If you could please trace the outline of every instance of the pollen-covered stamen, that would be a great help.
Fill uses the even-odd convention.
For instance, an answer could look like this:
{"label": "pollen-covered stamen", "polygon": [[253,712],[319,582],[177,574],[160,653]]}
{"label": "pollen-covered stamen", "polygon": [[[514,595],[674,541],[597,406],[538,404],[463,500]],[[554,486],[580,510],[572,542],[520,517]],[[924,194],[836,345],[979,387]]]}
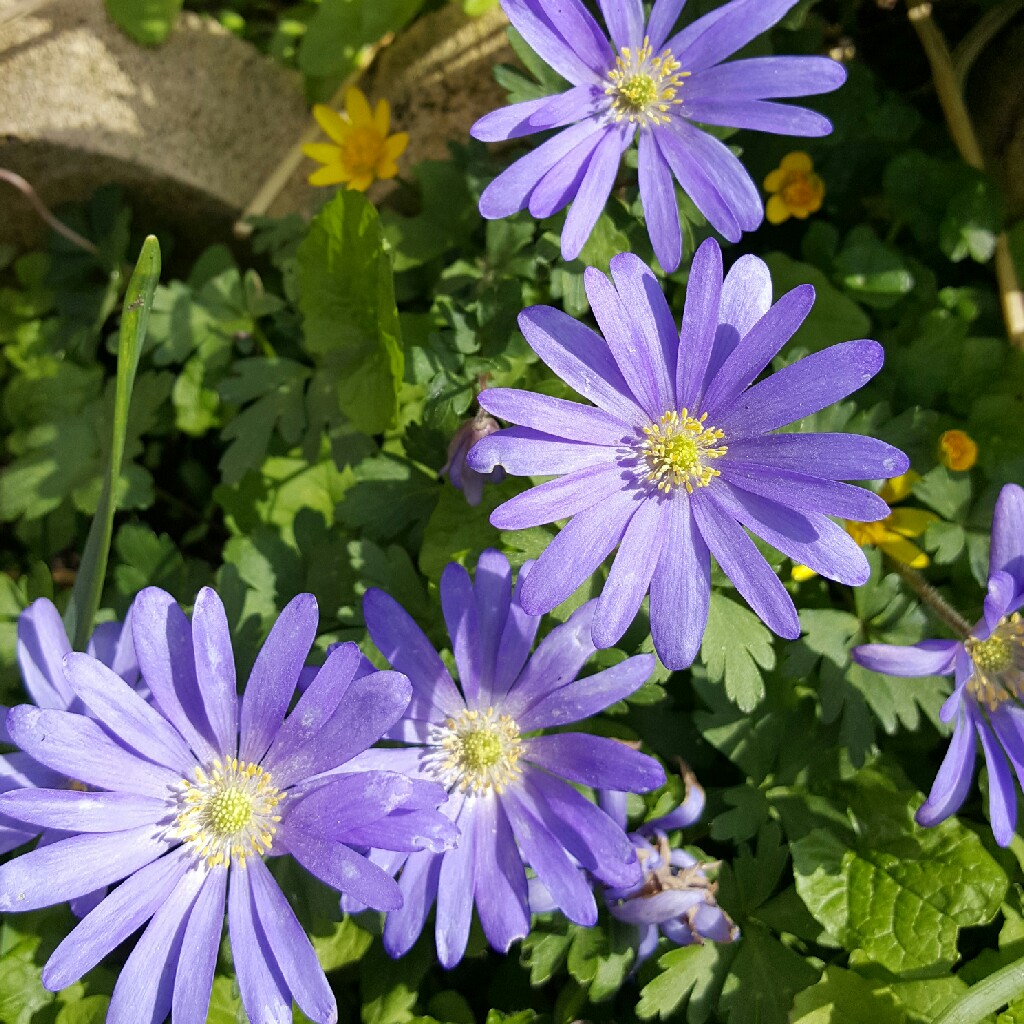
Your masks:
{"label": "pollen-covered stamen", "polygon": [[637,50],[624,46],[616,59],[615,67],[609,72],[604,92],[612,98],[611,114],[615,121],[627,120],[645,126],[667,123],[670,108],[682,102],[676,93],[689,73],[680,70],[681,65],[668,49],[659,56],[654,56],[649,40],[645,38],[642,46]]}
{"label": "pollen-covered stamen", "polygon": [[429,740],[436,749],[426,758],[425,767],[432,772],[449,788],[481,794],[493,789],[498,795],[522,774],[518,764],[522,751],[519,727],[508,714],[500,714],[491,706],[484,711],[465,710],[447,720],[443,727],[435,727]]}
{"label": "pollen-covered stamen", "polygon": [[974,671],[967,684],[968,691],[977,701],[991,712],[1008,700],[1024,701],[1024,621],[1019,613],[1003,618],[985,641],[970,638],[965,641],[965,646],[972,660]]}
{"label": "pollen-covered stamen", "polygon": [[179,796],[179,811],[173,826],[177,833],[210,867],[227,866],[233,858],[241,867],[249,856],[266,854],[271,847],[281,817],[276,810],[284,796],[272,783],[271,776],[258,765],[229,758],[224,761],[217,759],[205,770],[199,767],[195,769],[194,780],[183,779]]}
{"label": "pollen-covered stamen", "polygon": [[678,412],[674,411],[665,412],[659,421],[644,428],[645,439],[639,443],[639,452],[647,466],[646,480],[667,494],[677,487],[683,487],[691,494],[695,487],[706,487],[721,472],[706,464],[726,454],[727,446],[718,444],[724,437],[723,430],[705,425],[706,413],[695,419],[685,408]]}

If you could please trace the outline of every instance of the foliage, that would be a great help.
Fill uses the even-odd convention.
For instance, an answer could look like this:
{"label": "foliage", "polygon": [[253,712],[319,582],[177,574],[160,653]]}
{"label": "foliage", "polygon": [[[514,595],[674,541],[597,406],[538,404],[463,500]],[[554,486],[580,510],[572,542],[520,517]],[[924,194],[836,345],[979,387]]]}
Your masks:
{"label": "foliage", "polygon": [[[117,381],[118,334],[132,331],[119,268],[134,265],[149,228],[112,189],[61,214],[100,248],[96,259],[53,237],[42,251],[0,256],[0,704],[20,701],[14,627],[20,610],[42,595],[69,609],[92,517],[106,502],[109,439],[117,410],[125,446],[113,493],[114,535],[98,618],[122,617],[137,589],[155,583],[188,604],[202,585],[215,584],[224,597],[244,674],[279,609],[299,590],[315,593],[321,613],[320,653],[337,640],[367,641],[360,600],[370,585],[387,589],[441,646],[445,640],[436,584],[447,561],[470,564],[485,547],[499,547],[517,568],[544,549],[556,527],[499,534],[487,516],[531,481],[489,485],[478,508],[439,476],[452,434],[472,413],[481,382],[573,397],[527,346],[514,319],[524,306],[545,302],[587,319],[582,271],[628,249],[653,265],[633,169],[627,169],[579,261],[558,260],[561,215],[539,223],[525,214],[485,224],[475,210],[482,187],[516,155],[463,141],[446,160],[418,164],[378,211],[359,194],[339,192],[308,226],[297,219],[259,221],[249,254],[216,243],[157,285],[127,415]],[[743,932],[736,945],[662,946],[639,970],[620,924],[606,914],[591,931],[541,914],[529,939],[500,958],[474,929],[466,961],[448,974],[435,965],[429,934],[400,962],[385,958],[377,916],[343,917],[334,896],[281,860],[273,866],[337,990],[341,1017],[366,1024],[670,1020],[698,1024],[926,1024],[1024,954],[1020,885],[1024,843],[1002,852],[991,843],[982,796],[971,796],[958,817],[927,831],[912,821],[943,757],[949,730],[938,718],[949,680],[882,677],[851,664],[848,651],[857,642],[910,643],[942,633],[892,563],[870,550],[871,580],[855,591],[819,578],[795,583],[788,560],[766,550],[800,609],[800,640],[774,638],[716,572],[708,630],[692,671],[666,672],[589,729],[637,740],[671,767],[683,757],[708,792],[706,817],[681,838],[708,861],[720,861],[718,897]],[[762,228],[725,252],[727,264],[749,250],[767,260],[777,295],[805,281],[816,287],[816,307],[774,366],[842,340],[874,336],[886,348],[886,369],[861,393],[797,426],[873,434],[905,449],[921,478],[908,502],[940,517],[920,540],[931,560],[926,577],[971,622],[981,614],[992,506],[1002,483],[1024,480],[1024,355],[1006,343],[991,263],[1004,214],[993,182],[957,159],[928,88],[928,69],[902,16],[856,3],[801,3],[775,40],[789,52],[820,52],[845,35],[864,48],[843,90],[814,102],[837,126],[831,137],[802,141],[826,185],[824,209],[807,220]],[[224,22],[306,73],[310,94],[320,98],[351,69],[360,49],[418,15],[420,0],[231,1],[213,5]],[[116,971],[105,965],[59,995],[42,989],[40,965],[71,922],[62,910],[7,918],[0,925],[0,1024],[85,1024],[102,1019]],[[107,2],[113,16],[139,39],[157,42],[175,5]],[[498,68],[498,78],[516,100],[557,88],[549,70],[514,40],[527,69]],[[757,181],[778,165],[791,140],[745,132],[732,138]],[[677,316],[682,312],[688,260],[709,229],[685,198],[683,269],[660,280]],[[978,465],[961,474],[939,464],[936,439],[947,428],[964,429],[979,445]],[[243,1019],[230,960],[222,954],[209,1020],[220,1024]],[[682,794],[676,779],[664,791],[630,801],[633,822],[659,815]],[[601,666],[651,647],[645,609]],[[604,570],[545,621],[545,631],[597,591]],[[998,1011],[1000,1024],[1024,1019],[1020,1000]],[[992,4],[966,0],[964,26]],[[879,25],[900,44],[877,50]],[[690,1],[693,17],[715,5]]]}

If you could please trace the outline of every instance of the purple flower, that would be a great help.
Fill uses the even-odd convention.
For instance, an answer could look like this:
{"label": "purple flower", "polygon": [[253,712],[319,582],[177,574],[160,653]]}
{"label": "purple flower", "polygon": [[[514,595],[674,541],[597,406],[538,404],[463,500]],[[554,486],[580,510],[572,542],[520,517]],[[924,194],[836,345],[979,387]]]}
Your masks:
{"label": "purple flower", "polygon": [[171,1013],[176,1024],[205,1022],[226,906],[232,953],[244,1007],[254,1021],[289,1021],[293,999],[318,1024],[337,1021],[337,1004],[309,941],[263,859],[287,853],[324,882],[382,910],[402,904],[396,881],[351,848],[366,848],[373,836],[390,849],[442,848],[451,841],[451,825],[432,809],[445,797],[442,788],[380,771],[317,779],[367,748],[399,719],[411,696],[410,684],[396,672],[379,672],[353,680],[361,656],[353,643],[335,651],[287,718],[288,705],[316,632],[317,614],[314,597],[300,594],[282,611],[254,665],[243,697],[237,698],[233,655],[224,608],[214,591],[205,588],[197,598],[191,624],[169,595],[152,587],[139,595],[133,608],[134,639],[142,674],[153,696],[148,703],[98,660],[79,653],[65,657],[65,682],[91,716],[58,709],[17,706],[8,715],[9,734],[24,751],[54,771],[80,780],[89,790],[25,789],[0,795],[0,809],[12,816],[69,835],[0,866],[0,912],[26,911],[68,900],[118,881],[119,885],[60,943],[44,967],[43,983],[53,991],[71,984],[138,929],[147,925],[123,967],[110,1004],[107,1022],[158,1023]]}
{"label": "purple flower", "polygon": [[757,187],[730,148],[693,124],[747,128],[793,136],[823,136],[832,130],[828,119],[808,109],[770,100],[830,92],[845,82],[845,70],[836,62],[824,57],[764,57],[721,63],[779,20],[797,0],[734,0],[671,34],[685,0],[656,0],[646,27],[641,0],[599,0],[612,41],[578,0],[501,0],[510,21],[536,53],[573,86],[566,92],[501,108],[478,121],[470,131],[481,141],[502,141],[552,129],[564,129],[511,166],[490,184],[480,199],[480,213],[491,220],[528,208],[537,219],[551,216],[572,201],[562,237],[562,255],[567,261],[578,256],[605,204],[616,178],[621,156],[638,135],[640,194],[655,253],[667,272],[680,265],[681,233],[673,176],[716,230],[732,242],[759,226],[764,214]]}
{"label": "purple flower", "polygon": [[399,730],[391,735],[416,745],[405,748],[372,751],[361,760],[439,780],[451,794],[443,811],[461,828],[460,845],[442,854],[422,851],[391,862],[406,900],[401,909],[389,912],[382,937],[389,954],[399,957],[414,944],[435,901],[437,906],[435,937],[440,963],[450,969],[464,956],[474,904],[488,942],[502,952],[528,933],[530,922],[524,861],[542,879],[568,918],[582,925],[594,925],[598,911],[590,886],[576,865],[577,861],[608,885],[632,885],[641,874],[632,846],[620,827],[570,783],[634,791],[649,790],[663,783],[665,773],[655,760],[603,737],[570,732],[527,736],[536,730],[578,722],[636,691],[648,677],[655,663],[650,655],[635,656],[584,679],[576,678],[594,648],[589,635],[594,602],[584,605],[565,623],[555,627],[530,655],[540,618],[525,613],[519,601],[525,566],[513,595],[509,562],[502,554],[489,549],[479,559],[474,582],[461,566],[449,563],[441,578],[441,599],[461,686],[461,691],[425,635],[395,600],[378,590],[367,591],[363,608],[372,640],[391,664],[409,677],[415,694]]}
{"label": "purple flower", "polygon": [[[717,884],[708,879],[704,864],[685,850],[671,848],[666,833],[670,830],[689,827],[700,818],[704,807],[704,792],[690,771],[684,771],[687,793],[683,803],[669,814],[647,822],[630,835],[644,872],[643,881],[630,887],[606,890],[605,897],[610,913],[619,920],[635,926],[636,961],[634,971],[655,952],[660,933],[678,945],[700,944],[707,940],[722,943],[736,941],[740,931],[715,900]],[[600,805],[625,830],[627,820],[625,793],[605,791],[599,794]]]}
{"label": "purple flower", "polygon": [[[17,657],[26,691],[38,707],[87,713],[63,677],[63,659],[72,649],[59,613],[51,601],[42,598],[35,601],[19,616],[17,630]],[[140,674],[132,640],[130,608],[123,627],[119,622],[106,622],[98,625],[89,641],[87,651],[135,688]],[[21,751],[0,756],[0,793],[22,787],[70,788],[77,784],[75,780],[53,771]],[[61,833],[20,822],[0,814],[0,855],[38,837],[45,846],[61,837]],[[100,901],[105,890],[82,896],[72,902],[72,911],[82,917]],[[0,742],[12,743],[5,726],[7,709],[0,706]]]}
{"label": "purple flower", "polygon": [[470,453],[468,463],[481,473],[501,464],[511,475],[558,476],[500,505],[489,518],[498,529],[517,530],[572,518],[539,558],[522,591],[523,607],[531,614],[546,613],[568,597],[619,547],[592,620],[596,646],[612,646],[628,627],[649,589],[653,642],[664,664],[674,670],[691,664],[700,645],[708,615],[712,555],[753,609],[777,634],[794,639],[800,631],[793,601],[745,530],[749,530],[796,561],[840,582],[858,586],[868,578],[869,566],[861,549],[830,516],[861,521],[884,519],[889,509],[876,494],[838,481],[898,476],[909,464],[902,451],[862,435],[772,433],[857,391],[880,370],[884,353],[875,341],[851,341],[814,354],[752,384],[808,315],[815,294],[811,285],[798,286],[773,305],[768,267],[754,256],[741,256],[723,282],[720,248],[708,239],[695,254],[680,332],[652,273],[635,255],[621,254],[611,259],[612,282],[592,267],[584,274],[588,295],[604,338],[557,309],[541,306],[525,309],[518,321],[530,345],[557,375],[597,407],[511,389],[490,389],[479,395],[482,408],[517,425],[484,439]]}
{"label": "purple flower", "polygon": [[452,485],[463,492],[469,506],[477,506],[482,499],[485,483],[501,483],[505,477],[504,471],[499,467],[486,474],[477,473],[466,464],[467,454],[476,442],[500,429],[498,423],[483,410],[479,410],[473,418],[464,422],[455,433],[448,447],[448,460],[440,471],[440,475],[447,475]]}
{"label": "purple flower", "polygon": [[1010,483],[1001,489],[993,517],[988,587],[983,616],[964,640],[927,640],[913,646],[870,644],[853,648],[853,660],[866,668],[893,676],[912,677],[954,673],[956,686],[940,712],[943,722],[955,721],[954,735],[927,799],[915,817],[922,826],[934,826],[956,812],[965,800],[972,782],[978,736],[989,773],[989,815],[996,842],[1003,847],[1011,842],[1016,828],[1017,798],[1011,766],[1019,781],[1024,784],[1024,626],[1019,610],[1024,606],[1024,488]]}

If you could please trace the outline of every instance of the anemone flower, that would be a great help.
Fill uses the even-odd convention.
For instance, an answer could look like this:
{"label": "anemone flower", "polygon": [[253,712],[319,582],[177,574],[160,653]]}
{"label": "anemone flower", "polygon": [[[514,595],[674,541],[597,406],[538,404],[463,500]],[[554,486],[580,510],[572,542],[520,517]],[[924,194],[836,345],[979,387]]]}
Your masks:
{"label": "anemone flower", "polygon": [[480,555],[474,582],[463,567],[449,563],[441,578],[441,599],[461,686],[456,683],[422,631],[391,597],[379,590],[368,590],[363,607],[370,637],[391,665],[408,675],[415,693],[398,735],[413,746],[370,751],[359,763],[393,767],[441,783],[451,794],[443,809],[463,834],[457,848],[441,853],[426,851],[389,861],[405,897],[403,908],[388,913],[383,935],[386,951],[399,957],[413,945],[433,904],[437,904],[435,938],[439,960],[446,969],[458,963],[464,954],[474,905],[489,943],[501,952],[528,933],[530,924],[525,863],[542,879],[567,917],[580,925],[593,925],[598,917],[594,895],[577,862],[608,885],[627,886],[640,881],[640,868],[631,844],[622,829],[571,784],[636,792],[655,788],[665,780],[660,763],[611,739],[573,732],[528,736],[536,730],[571,725],[632,694],[649,676],[655,664],[651,655],[637,655],[585,678],[576,678],[594,650],[589,631],[595,603],[585,604],[530,651],[541,619],[524,612],[519,598],[526,567],[513,594],[509,562],[493,549]]}
{"label": "anemone flower", "polygon": [[772,304],[769,268],[755,256],[740,257],[723,282],[721,249],[709,238],[695,253],[680,331],[652,272],[631,253],[611,259],[612,282],[593,267],[584,274],[587,294],[604,337],[560,311],[544,305],[525,309],[518,321],[529,344],[550,369],[594,406],[512,389],[485,389],[478,398],[483,409],[516,425],[480,440],[467,458],[471,468],[484,473],[500,465],[512,476],[558,476],[500,504],[489,519],[498,529],[516,530],[570,519],[540,556],[521,592],[527,613],[543,614],[567,598],[618,548],[594,615],[593,638],[598,647],[609,647],[622,637],[649,589],[651,628],[657,653],[668,668],[685,668],[695,659],[708,617],[712,555],[743,597],[776,634],[795,639],[801,630],[793,600],[750,538],[747,529],[792,559],[849,586],[865,583],[870,570],[861,548],[830,516],[862,521],[882,520],[890,511],[878,494],[839,481],[895,477],[907,469],[904,453],[874,438],[851,434],[774,432],[850,395],[879,372],[884,352],[874,340],[849,341],[810,355],[754,383],[808,315],[815,297],[811,285],[800,285]]}
{"label": "anemone flower", "polygon": [[242,1003],[252,1020],[288,1022],[293,1000],[315,1023],[334,1024],[337,1005],[309,940],[263,860],[287,852],[319,879],[380,909],[396,909],[403,901],[396,881],[353,849],[370,846],[370,836],[392,849],[442,848],[454,841],[454,829],[433,808],[445,798],[442,787],[377,770],[317,780],[366,748],[399,719],[412,694],[408,682],[396,672],[378,672],[353,680],[361,656],[353,643],[335,650],[289,716],[286,712],[316,632],[317,614],[313,595],[299,595],[283,610],[255,662],[242,701],[237,696],[233,653],[223,604],[211,589],[199,593],[190,624],[169,594],[151,587],[139,594],[133,609],[133,635],[141,671],[153,697],[149,703],[99,661],[83,653],[65,657],[65,681],[88,714],[23,705],[10,710],[7,727],[14,742],[43,765],[83,784],[76,790],[29,788],[0,794],[0,810],[11,816],[67,835],[0,866],[0,912],[36,910],[120,882],[57,947],[43,969],[43,984],[54,992],[74,982],[144,924],[145,928],[120,973],[108,1010],[107,1024],[157,1024],[171,1014],[176,1024],[203,1024],[208,1010],[225,911]]}
{"label": "anemone flower", "polygon": [[[707,940],[723,943],[735,941],[739,936],[739,930],[715,899],[717,885],[706,876],[706,864],[685,850],[672,848],[666,835],[669,831],[688,827],[698,821],[704,809],[704,792],[690,772],[684,771],[687,790],[684,802],[668,814],[646,822],[630,835],[644,871],[643,881],[631,887],[605,890],[605,899],[611,914],[617,919],[634,927],[635,970],[655,952],[660,934],[678,945],[700,944]],[[599,794],[600,805],[625,830],[627,822],[626,793],[604,791]]]}
{"label": "anemone flower", "polygon": [[997,844],[1008,846],[1016,829],[1017,799],[1014,775],[1024,784],[1024,635],[1024,622],[1019,611],[1024,604],[1024,489],[1011,483],[1002,488],[995,507],[992,529],[988,585],[983,616],[963,640],[927,640],[912,646],[869,644],[853,648],[852,657],[859,665],[888,675],[907,677],[954,674],[956,687],[941,709],[941,720],[955,723],[952,739],[928,797],[915,816],[919,824],[932,827],[955,813],[965,800],[972,783],[976,753],[976,740],[980,740],[989,775],[989,817]]}
{"label": "anemone flower", "polygon": [[547,218],[572,202],[560,242],[564,259],[578,256],[612,191],[623,152],[637,139],[640,195],[655,254],[667,272],[676,269],[681,258],[681,228],[673,178],[677,180],[713,227],[732,242],[759,226],[764,214],[758,190],[740,161],[727,146],[697,124],[751,129],[791,136],[822,136],[832,131],[830,120],[810,110],[772,100],[824,93],[838,88],[846,79],[843,67],[831,59],[815,56],[771,56],[723,62],[781,19],[797,0],[734,0],[672,33],[685,0],[656,0],[646,25],[641,0],[599,0],[611,40],[579,0],[501,0],[512,25],[541,58],[570,83],[567,91],[501,108],[476,122],[470,132],[481,141],[503,141],[557,128],[556,134],[499,175],[482,193],[479,212],[488,219],[501,218],[528,207],[533,217]]}

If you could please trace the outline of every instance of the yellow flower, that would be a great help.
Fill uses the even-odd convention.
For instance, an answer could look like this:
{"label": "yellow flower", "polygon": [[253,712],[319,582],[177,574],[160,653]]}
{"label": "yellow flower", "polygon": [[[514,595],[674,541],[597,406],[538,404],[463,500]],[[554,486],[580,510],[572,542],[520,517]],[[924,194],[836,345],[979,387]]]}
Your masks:
{"label": "yellow flower", "polygon": [[941,434],[938,440],[938,459],[946,468],[956,471],[965,471],[970,469],[977,463],[978,445],[966,432],[956,429],[950,429]]}
{"label": "yellow flower", "polygon": [[[922,569],[929,564],[929,556],[909,539],[921,536],[931,523],[939,521],[939,517],[932,512],[914,508],[895,509],[883,520],[868,523],[844,521],[844,529],[861,546],[874,546],[893,559],[914,569]],[[881,490],[880,495],[890,506],[902,501],[910,495],[913,485],[922,478],[912,470],[901,476],[888,480]],[[816,575],[815,571],[806,566],[796,564],[791,571],[792,579],[802,582]]]}
{"label": "yellow flower", "polygon": [[771,195],[766,206],[766,217],[771,224],[781,224],[792,216],[802,220],[821,208],[825,192],[824,184],[821,178],[813,172],[813,162],[807,152],[795,151],[784,156],[779,167],[768,174],[764,181],[764,187]]}
{"label": "yellow flower", "polygon": [[345,112],[339,114],[326,105],[318,104],[313,107],[313,115],[324,132],[334,142],[307,144],[302,147],[304,154],[324,166],[313,172],[308,179],[310,184],[323,186],[344,183],[351,189],[365,191],[373,181],[394,178],[398,172],[396,160],[405,150],[408,143],[408,134],[404,132],[389,136],[390,110],[387,101],[380,99],[372,113],[366,97],[358,88],[352,87],[345,94]]}

